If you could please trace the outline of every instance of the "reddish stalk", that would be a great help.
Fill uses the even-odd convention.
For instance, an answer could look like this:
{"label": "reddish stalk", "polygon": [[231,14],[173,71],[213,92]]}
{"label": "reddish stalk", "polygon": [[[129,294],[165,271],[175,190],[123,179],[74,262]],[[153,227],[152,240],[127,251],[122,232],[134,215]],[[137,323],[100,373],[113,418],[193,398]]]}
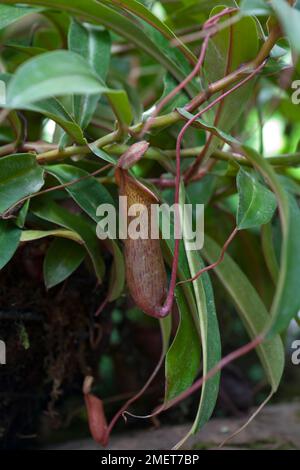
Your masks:
{"label": "reddish stalk", "polygon": [[151,384],[154,379],[159,371],[162,365],[164,360],[165,354],[164,349],[161,354],[160,358],[154,370],[149,378],[145,384],[140,391],[128,400],[120,409],[115,415],[112,419],[108,427],[107,428],[105,437],[104,441],[104,445],[107,445],[108,440],[112,430],[120,417],[123,416],[126,420],[125,413],[128,407],[142,396]]}
{"label": "reddish stalk", "polygon": [[220,264],[221,264],[224,259],[227,250],[230,244],[233,240],[238,232],[238,228],[236,226],[235,228],[226,241],[222,249],[219,257],[217,261],[208,266],[207,266],[199,271],[195,276],[191,278],[177,283],[177,286],[180,285],[184,284],[188,282],[192,282],[198,279],[202,274],[215,268]]}
{"label": "reddish stalk", "polygon": [[[261,64],[244,79],[233,87],[233,88],[225,92],[217,98],[211,103],[201,110],[189,120],[186,123],[182,128],[178,136],[176,144],[176,167],[175,190],[175,195],[174,199],[175,207],[175,221],[176,233],[180,233],[181,224],[180,220],[179,207],[178,208],[179,200],[181,173],[180,163],[181,157],[180,153],[181,151],[181,144],[186,131],[191,125],[195,121],[203,114],[236,90],[252,79],[263,67],[265,65],[265,61]],[[177,270],[179,257],[179,249],[180,239],[175,237],[174,255],[173,259],[170,284],[167,297],[163,306],[157,307],[152,314],[158,318],[163,318],[171,311],[174,300],[174,293],[176,285]]]}
{"label": "reddish stalk", "polygon": [[271,399],[274,393],[273,389],[263,402],[255,411],[245,423],[237,430],[224,440],[222,442],[218,447],[221,448],[232,439],[243,431],[255,418],[261,411]]}
{"label": "reddish stalk", "polygon": [[214,367],[204,376],[199,379],[187,390],[183,392],[177,397],[168,402],[162,409],[166,410],[177,404],[198,390],[205,382],[211,378],[218,372],[232,362],[245,355],[250,352],[262,343],[266,334],[262,333],[253,340],[245,345],[239,348],[226,356]]}
{"label": "reddish stalk", "polygon": [[200,378],[189,388],[173,399],[159,407],[152,413],[148,415],[142,416],[135,415],[127,412],[126,414],[137,418],[144,419],[148,419],[157,416],[162,412],[167,410],[176,405],[197,391],[206,382],[222,369],[232,362],[245,355],[250,352],[262,343],[265,338],[265,333],[262,333],[250,342],[234,351],[226,356],[222,359],[204,376]]}
{"label": "reddish stalk", "polygon": [[[149,182],[161,188],[170,188],[175,186],[176,179],[175,181],[174,177],[173,179],[163,178],[152,178],[147,180],[149,181]],[[201,180],[210,170],[214,165],[217,161],[212,161],[208,163],[206,167],[201,169],[197,174],[193,176],[189,182],[190,183]]]}
{"label": "reddish stalk", "polygon": [[21,204],[26,202],[26,201],[38,196],[57,190],[60,190],[73,185],[84,180],[97,175],[106,170],[112,167],[113,165],[109,163],[103,167],[87,175],[77,178],[66,183],[51,187],[46,189],[30,195],[23,198],[18,201],[9,208],[2,214],[0,214],[0,218],[5,219],[13,209]]}

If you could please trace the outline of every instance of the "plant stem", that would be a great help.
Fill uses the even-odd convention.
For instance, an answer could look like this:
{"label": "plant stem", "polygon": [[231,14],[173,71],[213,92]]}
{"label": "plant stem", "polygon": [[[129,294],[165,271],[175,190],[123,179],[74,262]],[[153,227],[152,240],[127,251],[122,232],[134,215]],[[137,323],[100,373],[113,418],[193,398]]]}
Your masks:
{"label": "plant stem", "polygon": [[[284,154],[266,158],[268,163],[274,166],[283,167],[294,165],[300,165],[300,151],[292,154]],[[242,166],[252,167],[251,162],[242,156],[226,151],[215,149],[211,156],[211,157],[217,160],[231,162],[235,162]],[[61,159],[69,158],[74,156],[73,147],[70,147],[70,151],[66,149],[59,152],[56,148],[41,154],[37,155],[37,160],[41,163],[50,163],[59,159],[56,155],[59,155]],[[150,147],[145,154],[144,157],[150,160],[162,160],[166,156],[172,159],[176,157],[176,151],[172,149],[162,150],[154,147]],[[103,149],[108,153],[116,156],[120,156],[128,150],[129,146],[125,144],[114,144],[103,147]],[[197,147],[186,148],[181,150],[181,157],[186,158],[191,158],[197,156],[202,151],[203,147],[201,146],[195,146]],[[76,147],[78,154],[87,154],[91,153],[90,149],[85,146]],[[27,145],[28,149],[33,148],[34,144]]]}

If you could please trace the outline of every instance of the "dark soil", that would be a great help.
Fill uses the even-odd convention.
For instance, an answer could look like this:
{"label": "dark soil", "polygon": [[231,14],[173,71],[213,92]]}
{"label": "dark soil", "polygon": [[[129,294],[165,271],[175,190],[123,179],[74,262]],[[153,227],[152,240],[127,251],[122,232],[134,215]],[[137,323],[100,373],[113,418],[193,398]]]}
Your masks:
{"label": "dark soil", "polygon": [[82,378],[87,374],[96,374],[101,343],[95,344],[93,337],[104,333],[106,325],[103,320],[100,328],[99,322],[94,319],[93,314],[103,296],[100,289],[96,289],[94,277],[83,267],[62,286],[47,292],[43,284],[42,275],[42,262],[47,244],[34,243],[20,248],[14,260],[0,274],[0,320],[1,324],[0,337],[6,342],[7,356],[7,364],[0,367],[1,392],[0,413],[0,424],[1,446],[5,448],[21,445],[36,434],[39,416],[43,413],[48,419],[49,426],[60,427],[62,418],[56,410],[63,396],[81,394]]}

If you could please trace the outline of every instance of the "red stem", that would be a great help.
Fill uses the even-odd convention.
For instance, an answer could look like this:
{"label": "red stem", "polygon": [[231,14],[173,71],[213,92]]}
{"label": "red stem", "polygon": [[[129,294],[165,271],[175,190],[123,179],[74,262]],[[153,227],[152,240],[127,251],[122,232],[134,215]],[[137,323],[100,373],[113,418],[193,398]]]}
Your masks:
{"label": "red stem", "polygon": [[[171,400],[160,409],[160,411],[166,410],[170,408],[183,400],[198,390],[205,382],[211,378],[218,372],[225,367],[230,363],[239,358],[243,356],[251,351],[261,344],[264,339],[264,334],[261,334],[255,338],[255,339],[243,346],[232,352],[219,361],[207,374],[196,381],[190,388],[183,392],[177,397]],[[159,413],[156,412],[155,415]]]}
{"label": "red stem", "polygon": [[143,416],[139,416],[128,413],[131,416],[139,418],[148,419],[154,417],[176,405],[197,391],[206,382],[222,369],[235,360],[245,355],[254,349],[262,343],[265,338],[265,334],[262,333],[250,342],[234,351],[229,354],[222,359],[204,376],[200,378],[189,388],[176,397],[164,404],[158,408],[152,413],[148,415]]}
{"label": "red stem", "polygon": [[[174,201],[176,210],[175,211],[175,221],[176,233],[180,234],[180,217],[178,203],[179,205],[179,198],[181,174],[180,164],[181,156],[181,144],[186,131],[191,125],[195,121],[203,114],[236,90],[252,79],[265,65],[265,61],[261,64],[244,79],[229,90],[225,92],[214,100],[214,101],[201,110],[189,120],[186,123],[182,128],[178,136],[176,144],[176,167],[175,190],[175,196]],[[179,248],[180,240],[179,238],[175,238],[174,254],[172,266],[170,286],[169,287],[169,291],[165,302],[163,306],[157,307],[153,313],[154,316],[158,318],[163,318],[171,311],[174,300],[174,294],[175,290],[179,255]]]}
{"label": "red stem", "polygon": [[[180,239],[175,237],[174,255],[172,264],[171,277],[168,294],[166,299],[164,305],[156,308],[154,314],[156,317],[161,318],[165,317],[171,310],[174,302],[174,295],[176,284],[179,255],[179,251]],[[175,225],[176,229],[175,231],[178,235],[180,232],[180,216],[178,204],[179,204],[180,186],[181,175],[180,154],[181,143],[186,129],[188,126],[188,121],[181,130],[178,136],[176,144],[176,166],[175,189],[175,195],[174,199],[175,207]],[[158,107],[159,109],[175,94],[182,89],[182,83],[187,84],[200,69],[203,63],[207,46],[210,36],[207,36],[205,39],[201,49],[200,57],[195,68],[188,77],[163,100]],[[207,23],[210,24],[218,21],[221,16],[228,13],[228,8],[218,15],[210,19]],[[146,125],[143,132],[146,132],[152,125],[148,123],[154,118],[152,116]]]}
{"label": "red stem", "polygon": [[159,371],[162,365],[165,356],[165,352],[163,349],[160,359],[151,375],[145,384],[140,391],[126,402],[115,415],[112,419],[106,431],[105,441],[104,445],[107,445],[108,440],[112,430],[120,417],[123,415],[129,406],[141,397],[148,388]]}

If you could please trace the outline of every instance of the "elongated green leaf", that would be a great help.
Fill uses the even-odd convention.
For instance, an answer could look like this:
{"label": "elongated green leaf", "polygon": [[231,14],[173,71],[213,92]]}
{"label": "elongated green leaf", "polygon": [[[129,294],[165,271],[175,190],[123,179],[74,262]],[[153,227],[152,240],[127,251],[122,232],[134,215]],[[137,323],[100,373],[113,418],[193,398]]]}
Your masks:
{"label": "elongated green leaf", "polygon": [[133,115],[130,103],[128,97],[127,93],[123,90],[119,90],[118,92],[110,93],[111,92],[106,93],[111,106],[117,118],[120,127],[126,129],[131,124],[133,119]]}
{"label": "elongated green leaf", "polygon": [[[202,347],[203,376],[220,361],[221,355],[220,338],[212,289],[207,273],[193,283],[184,283],[181,288],[185,299],[178,295],[177,302],[181,315],[189,314],[193,320],[195,332],[193,341],[189,340],[189,344],[193,349],[190,354],[193,360],[189,367],[177,364],[181,371],[180,377],[171,367],[175,364],[166,362],[166,402],[172,396],[179,394],[194,381],[196,374],[196,359],[200,358],[200,340]],[[180,447],[190,435],[196,432],[205,424],[212,414],[218,396],[220,374],[217,374],[204,384],[201,391],[201,397],[196,418],[190,430],[184,438],[177,444],[176,448]],[[203,263],[197,251],[187,251],[181,242],[178,273],[180,280],[188,280],[203,267]],[[176,351],[180,359],[178,348],[181,343],[181,339],[185,334],[185,328],[191,327],[191,319],[184,319],[184,323],[180,324],[183,331],[177,330],[178,338],[171,347],[176,347],[175,352],[171,350],[171,356],[167,355],[167,361],[173,359]],[[163,240],[172,254],[175,242],[170,240]],[[185,217],[184,224],[184,234],[188,231],[188,221]],[[184,198],[183,188],[181,188],[181,204],[183,204]],[[171,233],[174,233],[174,227],[171,227]]]}
{"label": "elongated green leaf", "polygon": [[0,220],[0,270],[8,263],[15,253],[18,247],[20,241],[21,231],[20,229],[12,224],[8,221]]}
{"label": "elongated green leaf", "polygon": [[279,208],[283,238],[281,250],[280,271],[274,300],[272,305],[271,314],[273,323],[271,333],[275,333],[280,332],[287,328],[291,320],[297,315],[300,308],[300,298],[298,294],[299,287],[300,265],[300,246],[299,242],[300,224],[300,210],[295,198],[285,190],[274,170],[265,159],[252,149],[244,146],[244,151],[247,157],[268,182],[276,196]]}
{"label": "elongated green leaf", "polygon": [[[30,14],[37,13],[41,11],[43,9],[39,8],[29,8],[24,6],[22,7],[18,7],[5,5],[1,4],[0,7],[0,30],[8,26],[18,20]],[[16,2],[14,3],[18,3],[20,2]]]}
{"label": "elongated green leaf", "polygon": [[240,6],[241,13],[244,15],[253,15],[257,16],[264,15],[269,15],[271,11],[271,9],[269,5],[263,0],[242,0]]}
{"label": "elongated green leaf", "polygon": [[43,171],[41,167],[37,164],[35,156],[31,154],[17,154],[1,158],[0,161],[0,213],[4,212],[16,203],[21,199],[38,191],[44,185]]}
{"label": "elongated green leaf", "polygon": [[25,109],[41,113],[61,126],[64,130],[77,144],[82,145],[86,144],[82,129],[80,127],[74,120],[58,99],[54,98],[49,98],[40,101],[22,106],[22,109]]}
{"label": "elongated green leaf", "polygon": [[[238,312],[245,326],[251,339],[253,339],[263,332],[270,323],[271,318],[267,311],[265,306],[252,285],[244,274],[230,256],[227,253],[222,263],[215,268],[215,272],[235,304]],[[271,339],[265,341],[255,349],[259,356],[267,377],[274,392],[278,389],[284,366],[284,350],[281,338],[277,335]],[[218,258],[221,250],[218,244],[206,234],[204,248],[202,251],[204,257],[210,263],[215,262]]]}
{"label": "elongated green leaf", "polygon": [[16,223],[17,227],[22,228],[24,227],[26,219],[28,214],[29,206],[29,200],[27,200],[19,211],[17,216],[15,220],[15,225]]}
{"label": "elongated green leaf", "polygon": [[[112,30],[132,43],[148,54],[161,64],[180,82],[186,75],[186,69],[189,68],[188,62],[180,51],[175,51],[175,48],[171,47],[167,39],[151,26],[138,24],[136,20],[121,14],[115,10],[93,0],[85,0],[84,4],[81,0],[60,0],[54,4],[53,0],[27,0],[26,4],[33,5],[42,5],[68,12],[73,15],[77,15],[91,22],[95,22],[104,26]],[[188,84],[187,89],[191,95],[199,90],[194,84]],[[3,3],[10,4],[18,4],[17,0],[3,0]],[[152,30],[158,35],[155,41],[151,35]],[[159,38],[161,43],[156,42]]]}
{"label": "elongated green leaf", "polygon": [[101,149],[97,147],[98,146],[94,143],[88,144],[88,145],[92,153],[96,156],[105,161],[114,165],[114,167],[117,163],[117,161],[116,157],[109,155],[108,153]]}
{"label": "elongated green leaf", "polygon": [[200,345],[199,336],[197,331],[186,300],[182,288],[177,288],[176,293],[176,300],[180,316],[180,321],[176,335],[167,353],[166,360],[166,400],[170,400],[191,386],[200,368]]}
{"label": "elongated green leaf", "polygon": [[[207,272],[192,283],[197,306],[200,327],[202,351],[203,374],[204,376],[221,360],[221,347],[220,336],[214,301],[213,292],[209,277]],[[189,435],[197,432],[209,419],[214,410],[219,390],[220,373],[217,373],[203,384],[201,391],[201,398],[196,418],[190,431],[184,439],[178,444],[181,445],[186,440]],[[189,225],[189,219],[183,215],[183,225],[184,243],[191,277],[195,276],[199,270],[203,268],[203,262],[199,255],[198,251],[190,250],[187,235],[190,229]],[[181,204],[184,204],[185,198],[183,187],[181,187]]]}
{"label": "elongated green leaf", "polygon": [[7,105],[13,108],[36,102],[49,97],[72,94],[93,94],[102,93],[110,90],[97,76],[87,61],[79,55],[70,51],[59,50],[46,53],[32,58],[20,66],[8,85],[7,94]]}
{"label": "elongated green leaf", "polygon": [[66,191],[70,194],[83,210],[85,210],[90,217],[97,222],[101,219],[96,215],[97,209],[100,204],[110,204],[114,206],[114,201],[112,197],[105,187],[100,183],[99,183],[95,177],[88,177],[89,173],[82,169],[68,164],[60,164],[58,165],[46,166],[46,171],[55,177],[62,185],[81,178],[85,178],[78,182],[66,187]]}
{"label": "elongated green leaf", "polygon": [[276,199],[273,193],[258,181],[257,180],[254,175],[240,168],[237,178],[237,184],[239,196],[239,204],[237,214],[237,225],[239,229],[246,229],[268,223],[272,218],[277,206]]}
{"label": "elongated green leaf", "polygon": [[[15,106],[15,109],[19,109],[28,110],[32,111],[37,112],[51,119],[61,126],[65,131],[77,144],[82,145],[86,143],[83,133],[79,125],[75,122],[73,118],[64,107],[58,99],[54,98],[48,98],[34,103],[19,105],[21,106]],[[0,74],[0,80],[4,80],[7,86],[11,80],[12,75],[8,74]]]}
{"label": "elongated green leaf", "polygon": [[[109,33],[106,31],[101,31],[91,26],[85,26],[74,20],[73,20],[70,27],[68,39],[69,45],[69,50],[77,53],[86,59],[97,76],[105,82],[109,67],[111,42]],[[89,96],[85,95],[74,97],[74,108],[75,118],[79,125],[86,129],[96,109],[100,95]]]}
{"label": "elongated green leaf", "polygon": [[[218,137],[224,142],[230,144],[239,144],[238,140],[234,138],[234,137],[223,131],[217,127],[206,122],[203,119],[199,118],[194,122],[201,128],[204,129],[214,135]],[[186,120],[190,120],[193,116],[194,115],[190,113],[184,108],[179,108],[177,110],[181,116],[183,116]]]}
{"label": "elongated green leaf", "polygon": [[299,27],[300,21],[300,11],[290,6],[287,1],[283,0],[271,0],[270,3],[274,10],[283,29],[283,30],[289,39],[292,47],[296,52],[300,53],[300,31]]}
{"label": "elongated green leaf", "polygon": [[[194,381],[197,374],[196,363],[200,364],[201,352],[201,339],[198,313],[195,299],[193,289],[190,283],[184,283],[181,287],[176,289],[176,301],[180,316],[180,321],[175,338],[166,357],[165,370],[166,378],[165,401],[167,402],[188,388]],[[183,244],[181,243],[179,256],[178,275],[179,279],[183,281],[189,279],[191,276]],[[171,267],[174,254],[174,240],[172,237],[163,240],[163,252],[166,259]],[[188,361],[189,365],[186,364],[187,346],[188,346],[190,356]],[[189,335],[188,345],[183,343],[187,334],[189,330]],[[171,229],[170,233],[174,235],[174,227],[171,220]]]}
{"label": "elongated green leaf", "polygon": [[95,271],[99,281],[103,279],[105,268],[104,262],[100,250],[100,243],[96,236],[95,230],[92,224],[81,215],[72,214],[62,207],[53,202],[48,198],[43,198],[43,200],[39,199],[39,201],[33,201],[31,209],[34,214],[43,219],[75,232],[81,237],[93,263]]}
{"label": "elongated green leaf", "polygon": [[[69,49],[79,54],[88,60],[90,65],[99,78],[105,82],[109,67],[110,57],[110,51],[111,43],[109,33],[105,31],[100,31],[90,26],[86,27],[76,21],[72,21],[69,33]],[[121,126],[127,128],[133,120],[133,116],[127,93],[123,90],[112,91],[114,92],[107,92],[106,95]],[[75,96],[74,101],[74,109],[77,122],[85,128],[88,124],[95,111],[99,96]]]}
{"label": "elongated green leaf", "polygon": [[133,13],[137,16],[144,20],[149,24],[153,26],[160,32],[168,39],[173,40],[177,40],[179,46],[185,53],[188,56],[192,59],[194,58],[191,52],[178,38],[171,29],[154,14],[152,13],[150,9],[146,8],[142,3],[135,0],[126,0],[122,1],[118,0],[104,0],[104,4],[105,3],[109,4]]}
{"label": "elongated green leaf", "polygon": [[[238,22],[225,29],[219,31],[211,40],[208,47],[204,65],[204,71],[208,81],[210,83],[220,79],[229,73],[237,69],[242,65],[254,59],[257,55],[259,44],[257,27],[255,19],[251,17],[242,17]],[[220,104],[215,107],[215,113],[210,113],[210,115],[204,116],[206,122],[211,122],[224,132],[229,133],[238,120],[251,96],[254,80],[229,95]],[[217,138],[213,138],[206,155],[206,159],[210,156],[212,152],[220,143]],[[211,16],[219,13],[224,8],[220,6],[216,6],[211,12]],[[226,22],[226,18],[222,20]]]}
{"label": "elongated green leaf", "polygon": [[56,239],[51,244],[45,256],[43,269],[45,284],[48,289],[62,282],[72,274],[79,266],[82,262],[85,256],[85,250],[79,245],[71,240],[61,239]]}
{"label": "elongated green leaf", "polygon": [[159,320],[162,337],[163,349],[163,353],[165,356],[167,352],[169,347],[170,340],[172,329],[172,319],[170,315],[168,315],[168,316],[164,318]]}
{"label": "elongated green leaf", "polygon": [[75,232],[70,230],[60,229],[54,230],[23,230],[22,232],[20,242],[28,242],[37,240],[42,239],[48,237],[59,237],[68,239],[76,242],[83,245],[84,243],[83,239],[81,238],[79,234]]}
{"label": "elongated green leaf", "polygon": [[272,229],[272,224],[268,223],[262,227],[262,233],[261,231],[262,238],[262,246],[263,252],[268,269],[274,283],[276,284],[278,279],[279,273],[279,268],[275,250]]}
{"label": "elongated green leaf", "polygon": [[29,57],[33,57],[41,54],[47,52],[47,49],[45,49],[38,47],[28,46],[24,46],[19,44],[15,44],[11,43],[13,44],[5,44],[5,47],[19,52],[28,56]]}
{"label": "elongated green leaf", "polygon": [[109,69],[111,49],[111,42],[110,35],[107,31],[101,30],[92,25],[84,25],[73,19],[70,26],[68,38],[69,49],[85,58],[88,62],[96,74],[104,81],[106,80]]}

